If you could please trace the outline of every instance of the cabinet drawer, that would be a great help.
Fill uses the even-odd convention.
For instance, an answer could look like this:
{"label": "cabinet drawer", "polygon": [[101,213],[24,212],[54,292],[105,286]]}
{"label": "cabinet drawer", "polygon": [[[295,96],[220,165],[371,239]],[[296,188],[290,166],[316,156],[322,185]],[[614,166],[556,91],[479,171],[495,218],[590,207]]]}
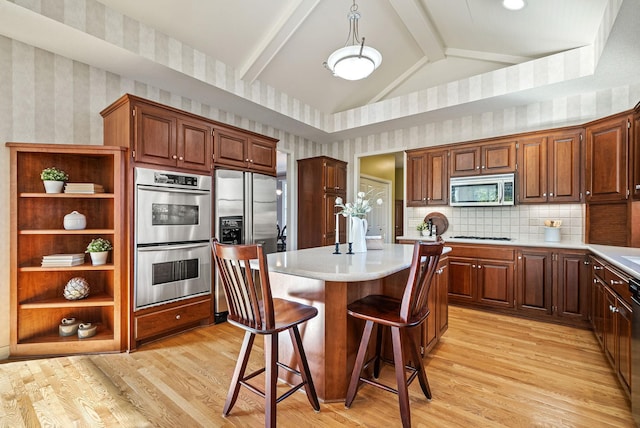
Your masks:
{"label": "cabinet drawer", "polygon": [[613,270],[611,267],[607,266],[604,270],[604,277],[605,283],[621,297],[627,304],[631,305],[631,294],[629,288],[628,278],[621,276],[618,272]]}
{"label": "cabinet drawer", "polygon": [[140,340],[155,336],[168,331],[175,330],[209,317],[211,313],[211,300],[198,302],[139,316],[135,318],[135,340]]}
{"label": "cabinet drawer", "polygon": [[501,247],[484,245],[482,246],[464,246],[455,244],[451,245],[452,251],[448,256],[455,257],[459,257],[480,258],[484,260],[498,260],[513,261],[515,250],[509,247]]}

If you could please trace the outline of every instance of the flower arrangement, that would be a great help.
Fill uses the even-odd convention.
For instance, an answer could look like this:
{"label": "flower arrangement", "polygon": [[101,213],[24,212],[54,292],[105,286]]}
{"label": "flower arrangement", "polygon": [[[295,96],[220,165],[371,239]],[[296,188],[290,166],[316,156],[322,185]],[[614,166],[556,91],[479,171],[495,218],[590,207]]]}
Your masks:
{"label": "flower arrangement", "polygon": [[[378,196],[376,195],[371,195],[371,191],[366,193],[361,191],[357,193],[355,203],[351,203],[349,202],[345,204],[341,197],[336,197],[335,206],[342,208],[342,211],[338,213],[346,217],[357,217],[362,218],[373,209],[369,201],[372,196]],[[382,205],[383,201],[381,198],[377,198],[375,202],[378,205]]]}
{"label": "flower arrangement", "polygon": [[424,222],[419,223],[416,227],[417,230],[420,231],[428,230],[429,229],[429,225],[423,221]]}
{"label": "flower arrangement", "polygon": [[112,250],[112,244],[108,240],[101,238],[94,238],[88,245],[85,252],[88,253],[96,252],[100,252]]}
{"label": "flower arrangement", "polygon": [[43,181],[64,181],[68,180],[68,176],[66,172],[55,167],[46,168],[42,171],[40,176]]}

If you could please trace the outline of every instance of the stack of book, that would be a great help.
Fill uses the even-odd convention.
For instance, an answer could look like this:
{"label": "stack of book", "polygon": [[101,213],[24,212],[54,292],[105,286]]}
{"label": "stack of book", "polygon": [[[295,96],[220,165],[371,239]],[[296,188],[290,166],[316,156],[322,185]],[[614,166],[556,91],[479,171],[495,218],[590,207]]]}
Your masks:
{"label": "stack of book", "polygon": [[77,253],[75,254],[57,254],[47,255],[43,256],[42,261],[42,267],[66,267],[80,265],[85,262],[85,253]]}
{"label": "stack of book", "polygon": [[65,187],[65,193],[81,193],[85,194],[104,193],[104,187],[101,185],[93,183],[67,183]]}

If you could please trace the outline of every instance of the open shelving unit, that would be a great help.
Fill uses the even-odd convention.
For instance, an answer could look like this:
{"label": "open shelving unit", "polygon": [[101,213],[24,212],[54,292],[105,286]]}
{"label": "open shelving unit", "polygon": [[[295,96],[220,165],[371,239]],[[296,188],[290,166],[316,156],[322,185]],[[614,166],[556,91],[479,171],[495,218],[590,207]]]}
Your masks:
{"label": "open shelving unit", "polygon": [[[115,352],[123,350],[127,312],[121,309],[126,306],[126,263],[128,252],[124,239],[126,235],[126,201],[124,197],[125,175],[124,161],[126,149],[122,147],[25,143],[6,143],[11,150],[11,303],[10,354],[15,357],[100,352]],[[93,266],[87,255],[84,264],[70,267],[41,267],[43,255],[62,253],[84,253],[87,244],[96,236],[110,240],[114,247],[106,265]],[[46,194],[39,173],[45,168],[55,166],[67,172],[71,182],[91,182],[103,185],[105,193],[90,194],[70,193]],[[80,340],[77,336],[63,337],[57,333],[62,317],[98,324],[97,335]],[[75,277],[84,277],[90,285],[90,296],[80,300],[67,300],[62,296],[66,282]],[[87,228],[80,230],[67,230],[63,228],[64,215],[77,211],[87,216]]]}

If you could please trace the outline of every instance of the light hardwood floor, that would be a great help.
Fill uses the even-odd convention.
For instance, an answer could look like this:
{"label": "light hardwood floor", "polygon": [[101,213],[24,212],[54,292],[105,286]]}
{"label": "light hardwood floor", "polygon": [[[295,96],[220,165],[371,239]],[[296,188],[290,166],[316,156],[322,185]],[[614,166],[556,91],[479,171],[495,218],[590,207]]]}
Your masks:
{"label": "light hardwood floor", "polygon": [[[633,423],[628,402],[591,332],[450,306],[450,326],[441,343],[425,361],[433,396],[431,403],[424,399],[417,381],[409,387],[413,427],[632,427]],[[79,356],[0,363],[0,427],[77,426],[104,427],[243,427],[263,425],[263,401],[243,388],[238,401],[228,418],[220,416],[243,333],[228,323],[197,329],[144,346],[134,353]],[[315,413],[302,393],[295,394],[278,405],[278,424],[283,427],[395,427],[400,425],[397,399],[394,395],[370,386],[363,386],[350,410],[341,403],[321,404],[321,413]],[[388,366],[381,376],[393,383],[393,370]],[[251,361],[255,368],[260,364],[257,354]]]}

